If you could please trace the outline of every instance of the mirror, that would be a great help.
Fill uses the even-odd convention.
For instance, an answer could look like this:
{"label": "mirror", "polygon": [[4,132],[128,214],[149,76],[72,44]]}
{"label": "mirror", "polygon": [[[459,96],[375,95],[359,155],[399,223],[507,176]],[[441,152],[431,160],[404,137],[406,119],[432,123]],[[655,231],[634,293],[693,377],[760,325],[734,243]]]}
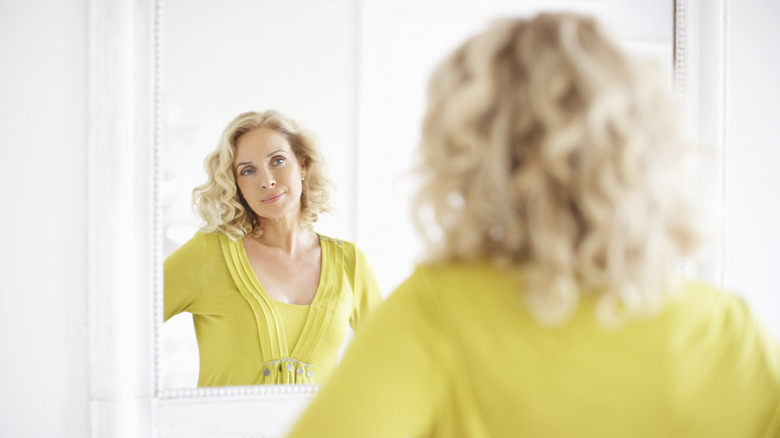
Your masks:
{"label": "mirror", "polygon": [[[90,100],[89,177],[91,182],[88,232],[89,252],[91,427],[96,436],[280,436],[317,388],[296,385],[187,389],[165,389],[163,370],[161,264],[166,231],[163,204],[171,211],[171,176],[164,164],[178,159],[165,146],[177,116],[193,126],[211,126],[204,135],[212,146],[225,123],[239,111],[276,106],[308,122],[323,138],[323,146],[340,185],[338,200],[341,213],[332,223],[334,233],[359,243],[373,264],[386,294],[411,269],[416,248],[409,248],[406,237],[412,234],[402,200],[408,189],[398,178],[409,163],[424,102],[424,82],[431,64],[488,17],[508,13],[529,13],[543,2],[525,2],[521,11],[511,1],[463,2],[361,1],[330,2],[337,16],[331,16],[313,1],[295,3],[298,8],[267,2],[256,20],[259,26],[263,17],[282,18],[268,11],[299,13],[309,7],[331,20],[313,24],[316,30],[340,22],[313,38],[328,38],[328,32],[342,32],[340,53],[348,53],[349,68],[334,65],[339,55],[315,65],[302,56],[291,70],[298,79],[305,73],[336,79],[340,86],[303,86],[310,94],[273,101],[267,98],[233,103],[212,122],[191,114],[167,115],[176,108],[174,91],[167,85],[188,82],[196,86],[185,91],[195,97],[216,94],[222,102],[229,102],[228,93],[219,93],[234,76],[231,64],[208,64],[208,50],[227,50],[235,60],[252,53],[232,47],[212,47],[210,38],[190,36],[193,42],[186,50],[198,61],[188,73],[194,75],[203,65],[218,68],[217,80],[206,82],[175,77],[173,48],[164,43],[177,29],[162,21],[179,9],[160,0],[90,2]],[[657,54],[674,66],[675,87],[695,121],[700,137],[715,149],[722,147],[725,0],[677,0],[673,3],[570,0],[559,7],[594,13],[618,26],[628,45]],[[238,26],[219,27],[217,23],[250,14],[235,1],[222,2],[200,21],[198,33],[233,32]],[[200,171],[203,156],[193,151],[189,171]],[[312,37],[294,39],[294,48],[304,51]],[[186,8],[216,7],[215,3],[188,2]],[[281,45],[284,39],[276,37],[253,45]],[[286,77],[282,69],[267,77],[283,83]],[[640,5],[651,5],[662,8],[654,15]],[[180,187],[188,177],[177,175]]]}
{"label": "mirror", "polygon": [[[295,1],[291,2],[233,1],[216,5],[212,1],[166,1],[164,16],[165,28],[165,120],[162,204],[164,221],[163,256],[167,255],[193,235],[200,221],[191,210],[192,189],[206,180],[202,161],[215,147],[226,124],[241,112],[275,108],[304,123],[317,135],[328,162],[330,175],[337,184],[334,202],[340,213],[337,217],[322,215],[315,228],[320,234],[350,241],[355,241],[354,211],[356,154],[355,108],[357,73],[355,68],[356,10],[352,2]],[[190,314],[182,313],[163,324],[165,352],[168,356],[164,380],[166,389],[194,388],[198,380],[198,353]]]}

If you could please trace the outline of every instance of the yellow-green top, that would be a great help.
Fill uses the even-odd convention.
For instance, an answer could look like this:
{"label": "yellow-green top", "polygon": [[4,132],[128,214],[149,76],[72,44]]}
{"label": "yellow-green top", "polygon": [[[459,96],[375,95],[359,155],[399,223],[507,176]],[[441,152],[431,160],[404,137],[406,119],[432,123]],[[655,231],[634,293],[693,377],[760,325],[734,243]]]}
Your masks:
{"label": "yellow-green top", "polygon": [[522,304],[522,281],[514,272],[482,264],[422,266],[393,293],[356,337],[335,375],[318,395],[292,432],[292,437],[618,437],[780,437],[780,345],[766,334],[739,298],[701,284],[690,283],[655,316],[634,320],[617,329],[606,329],[596,320],[594,299],[584,298],[575,315],[565,324],[553,327],[540,325]]}
{"label": "yellow-green top", "polygon": [[292,305],[275,301],[266,293],[251,267],[241,240],[233,241],[222,233],[199,233],[166,258],[164,266],[164,320],[182,312],[192,312],[200,357],[199,386],[223,386],[277,383],[322,383],[334,372],[338,361],[338,353],[345,337],[348,323],[354,330],[382,300],[377,281],[366,258],[357,246],[350,242],[319,236],[322,255],[320,282],[311,305]]}

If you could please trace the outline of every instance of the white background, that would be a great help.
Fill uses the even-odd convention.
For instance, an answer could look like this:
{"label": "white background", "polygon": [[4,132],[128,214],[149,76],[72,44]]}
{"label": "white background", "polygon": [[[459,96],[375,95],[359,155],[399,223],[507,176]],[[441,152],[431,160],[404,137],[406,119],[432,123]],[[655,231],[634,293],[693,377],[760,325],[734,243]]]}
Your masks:
{"label": "white background", "polygon": [[[0,345],[3,351],[0,369],[0,433],[5,436],[44,436],[83,437],[89,434],[87,327],[86,224],[87,50],[87,1],[32,0],[24,2],[0,1],[0,201],[4,235],[0,264]],[[728,134],[726,180],[726,239],[725,284],[743,295],[779,338],[780,276],[774,262],[780,259],[780,234],[775,230],[780,214],[773,195],[780,183],[780,174],[773,169],[780,160],[780,125],[776,121],[780,99],[780,63],[774,58],[780,47],[780,30],[771,19],[780,15],[780,5],[772,1],[745,0],[729,4]],[[369,244],[366,238],[380,232],[390,236],[386,241],[395,246],[406,225],[392,231],[392,221],[377,222],[378,231],[358,223],[360,201],[379,192],[360,186],[351,206],[347,195],[340,202],[341,215],[331,232],[359,242],[379,269],[381,253],[395,254],[397,247]],[[387,131],[412,132],[407,124],[421,110],[417,107],[397,120],[386,120]],[[357,163],[370,162],[372,175],[390,164],[386,155],[357,154]],[[408,264],[386,274],[376,269],[385,288],[390,290],[408,269]],[[375,217],[397,209],[397,199],[381,198]],[[292,106],[288,111],[309,120],[320,134],[326,133],[313,116]],[[198,94],[216,86],[208,82],[192,92]],[[218,130],[235,114],[232,109],[219,124]],[[365,134],[353,133],[353,145]],[[337,229],[352,225],[354,234]],[[326,62],[315,69],[335,68]],[[258,110],[266,106],[260,102],[251,104]],[[397,93],[413,95],[411,88]],[[407,53],[400,63],[416,55]]]}

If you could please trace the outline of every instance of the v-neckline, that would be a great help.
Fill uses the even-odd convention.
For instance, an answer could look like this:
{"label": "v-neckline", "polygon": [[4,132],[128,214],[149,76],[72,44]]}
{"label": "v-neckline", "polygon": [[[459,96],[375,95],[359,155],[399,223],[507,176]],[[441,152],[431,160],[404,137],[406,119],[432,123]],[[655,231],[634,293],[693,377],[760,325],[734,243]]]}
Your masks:
{"label": "v-neckline", "polygon": [[[347,253],[342,246],[342,241],[318,235],[322,252],[320,281],[307,313],[303,328],[291,349],[286,339],[286,333],[279,309],[284,305],[291,306],[272,299],[263,288],[249,262],[242,239],[233,239],[224,234],[220,234],[220,242],[227,267],[235,283],[237,290],[244,298],[251,309],[256,323],[262,366],[274,365],[274,361],[290,360],[294,363],[299,362],[305,367],[311,367],[306,374],[301,375],[302,368],[294,374],[272,372],[272,383],[290,383],[309,378],[323,345],[334,324],[334,319],[350,312],[342,307],[349,305],[350,294],[345,291],[346,284],[349,280],[343,274]],[[265,378],[270,376],[264,372]]]}
{"label": "v-neckline", "polygon": [[286,345],[287,349],[287,354],[291,357],[297,357],[301,339],[305,332],[305,328],[310,324],[318,304],[324,294],[320,292],[325,286],[326,269],[328,265],[326,261],[329,254],[329,249],[326,249],[328,245],[324,244],[325,241],[320,235],[315,233],[319,244],[321,253],[320,262],[320,274],[316,291],[311,303],[305,305],[285,303],[274,299],[265,289],[260,281],[249,260],[244,243],[243,239],[238,239],[236,242],[239,248],[239,256],[241,259],[241,263],[245,265],[252,274],[250,278],[250,282],[255,292],[264,298],[272,305],[274,317],[278,319],[280,323],[277,330],[279,331],[278,336],[287,344],[286,339],[286,335],[285,322],[279,313],[278,306],[283,306],[306,307],[308,311],[300,334],[292,346]]}
{"label": "v-neckline", "polygon": [[306,307],[311,308],[322,294],[321,291],[324,282],[326,262],[326,245],[323,244],[324,240],[319,234],[315,233],[320,247],[320,272],[317,286],[314,296],[309,304],[300,304],[284,303],[273,298],[266,290],[263,286],[249,259],[244,242],[243,238],[236,240],[240,247],[239,255],[242,259],[241,261],[249,267],[252,274],[252,284],[258,293],[262,295],[275,305],[302,307]]}

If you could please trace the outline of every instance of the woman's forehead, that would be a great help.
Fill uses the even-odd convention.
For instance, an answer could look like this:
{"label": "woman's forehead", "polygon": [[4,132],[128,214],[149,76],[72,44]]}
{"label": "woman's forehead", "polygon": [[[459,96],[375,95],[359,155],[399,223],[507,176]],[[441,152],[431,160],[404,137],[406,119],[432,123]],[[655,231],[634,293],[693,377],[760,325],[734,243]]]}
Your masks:
{"label": "woman's forehead", "polygon": [[274,129],[261,127],[251,130],[239,137],[236,143],[236,156],[248,154],[257,154],[270,153],[277,151],[292,152],[291,147],[287,138],[284,134],[280,133]]}

